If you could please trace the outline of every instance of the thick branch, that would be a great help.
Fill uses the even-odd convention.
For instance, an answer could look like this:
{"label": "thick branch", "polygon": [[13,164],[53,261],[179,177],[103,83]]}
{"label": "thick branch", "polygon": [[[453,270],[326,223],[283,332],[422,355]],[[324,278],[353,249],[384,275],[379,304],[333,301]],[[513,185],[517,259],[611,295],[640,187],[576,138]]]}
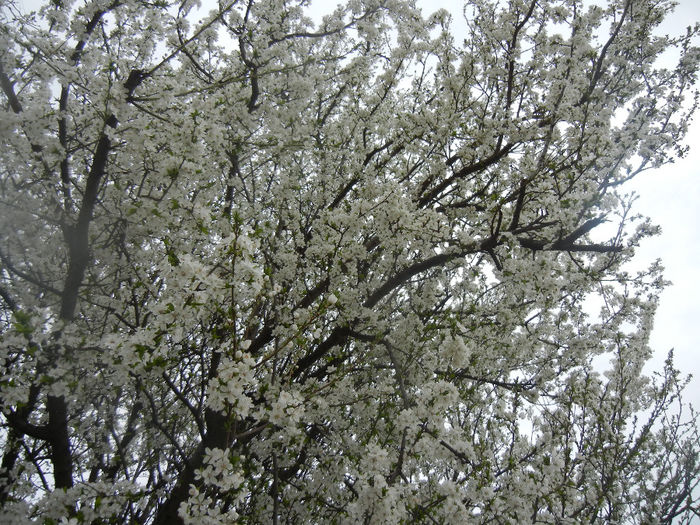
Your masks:
{"label": "thick branch", "polygon": [[[443,265],[451,260],[464,256],[467,252],[457,252],[459,253],[440,254],[414,264],[397,273],[371,294],[363,304],[364,308],[371,308],[390,293],[416,275],[432,268]],[[292,374],[292,379],[296,379],[307,369],[329,352],[332,348],[345,342],[350,336],[359,338],[366,337],[355,332],[348,326],[336,327],[326,339],[318,345],[314,351],[299,360]]]}
{"label": "thick branch", "polygon": [[67,404],[64,397],[47,396],[47,410],[49,415],[48,430],[50,434],[49,439],[51,447],[51,460],[54,471],[54,481],[56,488],[69,488],[73,486],[73,466],[68,427],[68,415]]}
{"label": "thick branch", "polygon": [[[449,177],[444,180],[425,195],[419,199],[418,203],[419,207],[424,207],[435,199],[440,193],[454,182],[467,176],[483,170],[499,161],[515,148],[515,144],[509,143],[499,149],[497,148],[490,156],[480,161],[462,168]],[[422,195],[427,188],[421,188]]]}
{"label": "thick branch", "polygon": [[625,2],[623,11],[618,22],[612,32],[609,38],[604,45],[595,63],[593,72],[588,89],[583,95],[577,104],[577,106],[582,105],[588,101],[595,88],[596,85],[604,73],[603,66],[607,53],[612,43],[616,40],[624,22],[626,21],[628,11],[633,1],[629,0]]}
{"label": "thick branch", "polygon": [[425,260],[414,264],[397,273],[371,294],[363,304],[364,308],[372,308],[382,299],[392,291],[403,284],[416,275],[422,272],[435,267],[440,266],[453,259],[464,256],[467,252],[459,252],[455,253],[445,253],[436,255]]}
{"label": "thick branch", "polygon": [[184,523],[178,514],[179,504],[187,499],[190,485],[195,482],[195,472],[203,463],[205,449],[203,441],[193,453],[185,464],[183,471],[180,472],[177,483],[173,489],[167,496],[166,501],[160,505],[153,522],[153,525],[175,525]]}
{"label": "thick branch", "polygon": [[8,307],[14,312],[19,308],[16,302],[9,293],[4,287],[0,286],[0,296]]}
{"label": "thick branch", "polygon": [[[62,296],[60,315],[62,319],[67,320],[73,319],[77,302],[79,288],[82,282],[89,259],[89,227],[97,199],[98,190],[105,171],[111,144],[108,134],[103,132],[98,141],[89,175],[88,176],[77,222],[75,226],[66,226],[64,231],[69,251],[69,263]],[[117,119],[111,114],[105,125],[116,129]]]}
{"label": "thick branch", "polygon": [[565,247],[573,245],[573,243],[599,225],[605,221],[604,217],[597,217],[599,218],[589,219],[570,234],[554,243],[553,248]]}
{"label": "thick branch", "polygon": [[50,436],[48,425],[37,426],[28,422],[28,417],[34,408],[40,393],[39,385],[33,384],[30,388],[27,401],[22,408],[15,411],[11,410],[4,415],[12,428],[22,435],[27,435],[36,439],[47,440]]}
{"label": "thick branch", "polygon": [[529,8],[522,21],[516,26],[509,44],[508,51],[509,56],[508,65],[508,77],[507,82],[506,105],[507,109],[511,106],[514,87],[516,58],[513,54],[516,48],[519,35],[520,32],[532,16],[536,5],[537,5],[537,0],[533,0]]}
{"label": "thick branch", "polygon": [[566,245],[558,242],[552,243],[547,241],[525,238],[517,238],[521,246],[536,251],[558,251],[581,252],[613,253],[622,251],[622,246],[616,245],[594,244],[576,244]]}
{"label": "thick branch", "polygon": [[345,342],[351,334],[350,328],[346,326],[336,327],[326,339],[318,345],[314,351],[306,355],[299,360],[296,367],[292,373],[292,379],[298,378],[303,372],[329,352],[332,348]]}
{"label": "thick branch", "polygon": [[515,207],[513,212],[513,216],[509,226],[508,231],[512,232],[518,227],[526,193],[527,185],[527,180],[523,179],[521,182]]}
{"label": "thick branch", "polygon": [[4,93],[8,100],[11,108],[14,113],[17,114],[21,113],[23,110],[22,106],[19,100],[14,91],[13,84],[5,72],[1,62],[0,65],[0,84]]}

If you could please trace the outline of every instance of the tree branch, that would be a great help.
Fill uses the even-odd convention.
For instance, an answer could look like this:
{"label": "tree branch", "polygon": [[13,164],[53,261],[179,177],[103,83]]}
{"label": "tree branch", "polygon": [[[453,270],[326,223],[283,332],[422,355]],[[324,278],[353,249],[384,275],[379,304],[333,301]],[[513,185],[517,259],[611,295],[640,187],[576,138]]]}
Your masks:
{"label": "tree branch", "polygon": [[[449,177],[444,180],[428,193],[418,200],[418,206],[423,207],[433,201],[441,192],[455,181],[483,170],[499,161],[515,148],[515,144],[509,143],[501,148],[497,148],[490,156],[480,161],[462,168]],[[418,195],[422,195],[431,181],[427,179]]]}
{"label": "tree branch", "polygon": [[62,292],[57,289],[22,271],[15,267],[14,265],[4,253],[0,249],[0,260],[8,271],[25,281],[33,284],[43,290],[61,297]]}
{"label": "tree branch", "polygon": [[520,184],[518,195],[515,207],[513,212],[513,216],[511,221],[508,227],[507,231],[512,232],[517,228],[519,223],[520,217],[524,203],[524,199],[526,194],[527,184],[527,179],[523,179]]}
{"label": "tree branch", "polygon": [[14,113],[18,114],[22,112],[23,108],[19,100],[14,91],[13,84],[5,72],[2,64],[0,61],[0,84],[4,93],[8,100],[11,108]]}
{"label": "tree branch", "polygon": [[[81,286],[85,271],[89,261],[89,226],[96,203],[99,186],[104,175],[111,144],[108,134],[103,132],[99,138],[88,177],[77,221],[75,226],[65,225],[64,232],[69,251],[69,263],[61,301],[60,317],[65,320],[73,319],[77,302],[79,286]],[[117,125],[117,118],[111,114],[104,125],[114,129]]]}

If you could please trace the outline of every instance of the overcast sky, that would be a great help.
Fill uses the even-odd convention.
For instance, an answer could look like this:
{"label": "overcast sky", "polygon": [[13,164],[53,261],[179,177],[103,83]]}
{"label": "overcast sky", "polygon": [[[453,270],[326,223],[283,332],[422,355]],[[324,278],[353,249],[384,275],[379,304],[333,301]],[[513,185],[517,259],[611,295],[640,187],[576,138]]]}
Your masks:
{"label": "overcast sky", "polygon": [[[658,170],[641,174],[629,186],[639,194],[638,210],[651,217],[654,222],[662,227],[661,235],[644,241],[637,253],[640,262],[646,262],[661,258],[666,269],[665,277],[673,283],[662,294],[650,343],[656,352],[656,359],[650,365],[658,369],[662,365],[667,351],[674,347],[677,367],[683,372],[695,374],[685,398],[700,410],[700,369],[698,365],[700,336],[700,280],[698,275],[700,253],[700,113],[693,122],[685,142],[690,146],[690,151],[686,157]],[[663,29],[672,35],[682,32],[686,26],[700,22],[700,2],[696,0],[680,0],[675,13],[664,24]]]}

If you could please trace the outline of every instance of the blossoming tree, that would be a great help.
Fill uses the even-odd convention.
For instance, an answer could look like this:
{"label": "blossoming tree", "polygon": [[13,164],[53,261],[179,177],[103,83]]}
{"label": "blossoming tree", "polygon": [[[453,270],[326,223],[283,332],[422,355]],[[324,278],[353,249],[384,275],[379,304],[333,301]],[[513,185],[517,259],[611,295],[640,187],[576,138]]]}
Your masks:
{"label": "blossoming tree", "polygon": [[[678,413],[683,381],[671,362],[655,376],[642,375],[656,298],[663,285],[659,264],[635,275],[624,269],[640,239],[656,230],[634,214],[623,183],[682,154],[700,53],[693,45],[698,27],[678,37],[655,37],[655,28],[671,8],[668,0],[611,0],[601,7],[576,0],[466,0],[462,21],[442,11],[425,18],[408,0],[350,0],[314,25],[302,0],[221,0],[202,9],[189,0],[53,0],[32,14],[7,0],[2,5],[0,68],[2,111],[0,162],[0,446],[0,505],[4,523],[489,523],[668,523],[698,515],[699,436],[693,419]],[[677,65],[669,70],[654,65],[667,49],[676,49]],[[454,41],[450,23],[465,27],[465,41]]]}

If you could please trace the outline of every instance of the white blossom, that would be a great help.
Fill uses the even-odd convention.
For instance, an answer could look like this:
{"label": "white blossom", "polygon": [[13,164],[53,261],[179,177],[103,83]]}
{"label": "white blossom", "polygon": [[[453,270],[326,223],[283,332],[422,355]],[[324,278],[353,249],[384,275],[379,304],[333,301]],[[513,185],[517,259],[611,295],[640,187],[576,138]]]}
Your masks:
{"label": "white blossom", "polygon": [[[628,268],[637,245],[659,230],[637,214],[626,180],[683,154],[700,58],[697,27],[673,39],[654,36],[671,0],[610,0],[594,7],[577,0],[466,0],[461,11],[422,12],[409,0],[347,0],[316,21],[304,0],[141,2],[134,0],[50,0],[32,15],[11,3],[1,7],[0,246],[0,364],[0,514],[7,523],[143,523],[151,525],[255,523],[653,523],[689,519],[697,506],[698,428],[695,420],[681,420],[683,379],[670,358],[657,374],[647,372],[654,312],[665,283],[660,263],[635,273]],[[675,64],[662,68],[656,58],[675,55]]]}

